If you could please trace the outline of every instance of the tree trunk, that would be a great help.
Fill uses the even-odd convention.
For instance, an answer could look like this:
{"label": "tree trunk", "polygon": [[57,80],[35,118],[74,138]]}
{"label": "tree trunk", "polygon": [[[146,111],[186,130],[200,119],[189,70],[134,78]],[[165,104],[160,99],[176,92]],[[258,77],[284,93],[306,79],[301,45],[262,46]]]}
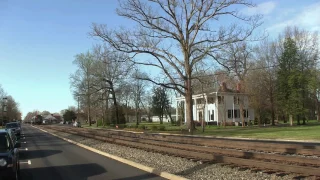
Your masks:
{"label": "tree trunk", "polygon": [[181,118],[180,119],[180,125],[181,127],[184,121],[185,123],[185,118],[184,120],[185,116],[184,104],[183,103],[185,103],[184,101],[182,104],[181,102],[180,105],[180,113],[179,113]]}
{"label": "tree trunk", "polygon": [[112,87],[112,94],[115,108],[116,118],[116,124],[119,124],[119,116],[118,107],[116,99],[114,90],[113,89]]}
{"label": "tree trunk", "polygon": [[241,95],[240,102],[240,115],[242,123],[242,127],[246,126],[245,125],[244,115],[243,112],[244,114],[243,109],[244,104],[242,96]]}
{"label": "tree trunk", "polygon": [[297,125],[300,125],[300,115],[298,113],[297,118]]}
{"label": "tree trunk", "polygon": [[275,113],[273,99],[272,93],[270,94],[271,96],[271,100],[270,98],[271,106],[271,112],[272,126],[276,125],[275,124]]}
{"label": "tree trunk", "polygon": [[320,122],[320,106],[318,102],[317,103],[317,112],[318,122]]}
{"label": "tree trunk", "polygon": [[163,114],[160,114],[159,118],[160,124],[163,124]]}
{"label": "tree trunk", "polygon": [[88,112],[87,119],[88,117],[89,126],[91,126],[91,107],[90,103],[91,105],[90,99],[90,95],[88,95],[87,99],[88,97]]}
{"label": "tree trunk", "polygon": [[137,127],[139,124],[138,113],[138,109],[136,108],[138,108],[136,103],[135,113],[136,119],[136,123]]}
{"label": "tree trunk", "polygon": [[291,114],[289,116],[290,126],[293,126],[293,118]]}
{"label": "tree trunk", "polygon": [[106,121],[104,122],[108,123],[109,126],[110,124],[110,120],[109,115],[110,117],[109,108],[109,94],[107,91],[106,96],[106,105],[105,109],[106,117],[105,115]]}
{"label": "tree trunk", "polygon": [[[105,116],[104,102],[104,95],[103,97],[104,93],[102,93],[102,105],[101,109],[102,111],[102,120],[101,118],[102,124],[101,122],[102,128],[104,126]],[[98,126],[98,121],[97,123],[97,128]]]}
{"label": "tree trunk", "polygon": [[185,92],[186,92],[185,96],[186,102],[186,119],[188,128],[191,133],[192,133],[195,128],[195,126],[193,120],[193,111],[192,96],[191,81],[192,80],[188,78],[186,81],[187,88],[186,88]]}
{"label": "tree trunk", "polygon": [[172,118],[170,108],[165,110],[167,111],[166,112],[169,117],[171,124],[173,124],[174,123]]}
{"label": "tree trunk", "polygon": [[259,107],[258,112],[258,125],[260,128],[261,124],[261,109]]}

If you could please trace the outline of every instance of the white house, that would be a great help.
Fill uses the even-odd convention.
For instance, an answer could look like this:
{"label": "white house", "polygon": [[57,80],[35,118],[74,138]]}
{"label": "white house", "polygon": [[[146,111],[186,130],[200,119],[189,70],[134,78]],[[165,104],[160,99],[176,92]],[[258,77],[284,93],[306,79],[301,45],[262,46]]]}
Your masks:
{"label": "white house", "polygon": [[[241,122],[240,113],[240,107],[241,101],[243,105],[244,117],[245,121],[254,120],[254,110],[249,107],[249,100],[248,102],[249,95],[244,93],[239,93],[239,86],[237,86],[237,91],[231,90],[227,88],[225,83],[223,83],[219,90],[215,92],[206,93],[194,95],[192,96],[193,110],[193,120],[198,121],[204,120],[206,122],[214,122],[221,123],[224,119],[228,122]],[[186,122],[186,105],[184,97],[176,97],[177,107],[179,103],[184,103],[184,110],[185,120]],[[179,117],[178,111],[176,111],[176,117]]]}

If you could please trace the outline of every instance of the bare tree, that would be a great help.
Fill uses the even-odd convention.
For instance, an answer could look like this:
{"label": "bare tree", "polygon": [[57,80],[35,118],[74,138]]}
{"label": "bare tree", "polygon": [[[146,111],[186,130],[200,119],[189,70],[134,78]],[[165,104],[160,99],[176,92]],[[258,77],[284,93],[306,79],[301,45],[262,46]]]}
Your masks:
{"label": "bare tree", "polygon": [[[267,110],[271,112],[271,117],[272,125],[275,125],[276,98],[276,73],[277,69],[276,44],[267,40],[263,40],[260,44],[255,50],[254,55],[255,53],[256,64],[254,68],[255,70],[250,71],[251,75],[251,79],[246,81],[246,86],[248,86],[248,92],[252,93],[254,100],[259,107],[258,113],[261,118],[261,110],[263,109]],[[261,104],[264,107],[260,107]]]}
{"label": "bare tree", "polygon": [[131,110],[131,105],[134,103],[133,98],[133,94],[132,96],[133,90],[133,83],[130,81],[124,81],[124,82],[120,84],[118,93],[119,95],[119,102],[124,105],[124,109],[125,117],[128,122],[129,119],[129,114]]}
{"label": "bare tree", "polygon": [[139,69],[135,69],[134,73],[132,75],[135,80],[133,83],[132,89],[132,93],[134,100],[135,109],[136,121],[136,125],[140,125],[139,124],[141,113],[141,106],[143,106],[142,101],[142,97],[144,96],[145,92],[145,90],[147,83],[140,79],[144,79],[147,76],[146,73],[141,72]]}
{"label": "bare tree", "polygon": [[97,66],[95,57],[92,53],[88,52],[86,54],[82,53],[77,55],[73,63],[78,67],[76,68],[78,68],[76,72],[70,76],[71,84],[75,98],[76,99],[80,96],[85,97],[84,101],[86,105],[87,113],[87,120],[89,124],[90,127],[91,125],[91,103],[92,105],[91,98],[92,94],[96,92],[92,89],[92,88],[94,80],[94,72]]}
{"label": "bare tree", "polygon": [[7,120],[11,121],[13,120],[17,120],[21,118],[22,117],[18,117],[22,115],[21,114],[19,110],[19,105],[14,99],[12,96],[7,96],[7,106],[6,104],[7,109],[6,116]]}
{"label": "bare tree", "polygon": [[[117,11],[118,15],[131,20],[137,23],[137,27],[129,30],[124,28],[112,30],[107,28],[107,26],[94,24],[93,26],[92,35],[99,37],[117,50],[123,52],[131,54],[135,63],[140,65],[144,65],[159,69],[166,76],[167,82],[162,81],[158,82],[151,78],[143,79],[168,88],[172,88],[178,92],[186,98],[186,108],[188,128],[192,131],[194,128],[192,106],[192,85],[191,83],[194,66],[204,60],[208,54],[212,55],[224,45],[229,44],[247,39],[257,27],[261,25],[261,16],[257,15],[247,17],[242,15],[235,9],[242,6],[247,7],[251,7],[254,5],[244,0],[205,0],[201,1],[195,0],[155,0],[151,1],[133,0],[122,0]],[[220,20],[219,19],[228,16],[236,19],[234,20],[229,27],[218,27],[214,24]],[[144,61],[140,59],[138,61],[137,55],[146,55],[151,58]],[[245,22],[242,28],[237,21]]]}
{"label": "bare tree", "polygon": [[105,45],[99,46],[94,47],[94,53],[99,61],[97,69],[95,73],[95,79],[96,79],[94,87],[97,91],[103,90],[105,95],[106,105],[106,109],[108,109],[109,99],[109,95],[112,95],[113,104],[115,108],[117,121],[116,119],[117,124],[119,123],[118,106],[118,102],[116,96],[121,90],[121,85],[130,74],[132,67],[132,63],[128,61],[128,56],[122,52],[113,51]]}
{"label": "bare tree", "polygon": [[236,42],[238,43],[230,44],[226,45],[224,49],[220,53],[216,54],[215,58],[219,59],[219,61],[222,65],[224,67],[229,71],[234,74],[234,75],[237,79],[239,82],[237,86],[237,91],[240,93],[237,98],[239,99],[240,113],[240,117],[242,121],[242,126],[245,126],[244,113],[247,112],[243,109],[245,109],[244,105],[245,105],[244,101],[246,96],[243,96],[243,93],[245,93],[245,82],[247,74],[250,68],[252,67],[253,63],[253,48],[245,42]]}

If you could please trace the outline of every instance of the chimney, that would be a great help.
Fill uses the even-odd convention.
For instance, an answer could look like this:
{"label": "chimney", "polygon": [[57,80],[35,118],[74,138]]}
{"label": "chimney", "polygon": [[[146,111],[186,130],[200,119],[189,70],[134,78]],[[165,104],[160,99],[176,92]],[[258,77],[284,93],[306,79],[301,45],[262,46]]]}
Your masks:
{"label": "chimney", "polygon": [[222,91],[225,92],[227,91],[227,87],[226,82],[222,82]]}
{"label": "chimney", "polygon": [[239,83],[237,83],[236,90],[239,94],[241,90],[241,84]]}

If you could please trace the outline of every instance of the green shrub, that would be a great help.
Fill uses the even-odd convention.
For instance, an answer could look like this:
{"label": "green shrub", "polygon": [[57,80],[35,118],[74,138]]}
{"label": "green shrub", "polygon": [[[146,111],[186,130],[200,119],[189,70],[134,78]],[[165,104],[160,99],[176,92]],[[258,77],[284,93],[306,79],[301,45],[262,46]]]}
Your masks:
{"label": "green shrub", "polygon": [[146,129],[146,126],[144,125],[139,125],[138,128],[144,130]]}
{"label": "green shrub", "polygon": [[161,131],[165,131],[165,126],[164,125],[160,125],[159,127],[158,125],[158,129]]}
{"label": "green shrub", "polygon": [[97,126],[103,126],[103,121],[101,120],[97,120]]}
{"label": "green shrub", "polygon": [[152,125],[151,128],[152,131],[156,131],[158,128],[156,125]]}

